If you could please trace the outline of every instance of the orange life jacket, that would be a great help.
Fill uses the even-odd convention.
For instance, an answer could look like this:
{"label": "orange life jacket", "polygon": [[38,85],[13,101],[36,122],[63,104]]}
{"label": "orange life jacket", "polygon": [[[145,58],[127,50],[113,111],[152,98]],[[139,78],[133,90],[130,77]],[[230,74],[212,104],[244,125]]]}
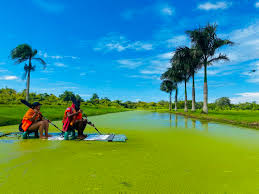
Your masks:
{"label": "orange life jacket", "polygon": [[41,113],[37,114],[35,118],[32,121],[33,115],[34,117],[35,112],[34,110],[30,108],[26,113],[23,118],[22,123],[22,124],[21,128],[25,131],[27,131],[27,130],[31,125],[35,120],[36,122],[39,118],[43,117],[41,115]]}
{"label": "orange life jacket", "polygon": [[[75,108],[72,107],[68,107],[65,112],[64,114],[63,121],[62,120],[63,124],[64,124],[67,118],[67,113],[71,113],[70,114],[76,113],[76,112]],[[70,125],[72,126],[76,120],[81,120],[82,118],[82,113],[78,113],[77,115],[74,115],[70,121]]]}

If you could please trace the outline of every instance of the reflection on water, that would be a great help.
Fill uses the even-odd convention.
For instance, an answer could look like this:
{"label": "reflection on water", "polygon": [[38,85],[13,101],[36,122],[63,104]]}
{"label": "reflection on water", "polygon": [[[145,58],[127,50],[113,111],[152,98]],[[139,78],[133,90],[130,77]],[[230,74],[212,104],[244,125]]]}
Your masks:
{"label": "reflection on water", "polygon": [[192,119],[191,118],[192,122],[192,128],[196,128],[196,120]]}
{"label": "reflection on water", "polygon": [[[240,127],[231,125],[213,122],[208,122],[204,120],[198,120],[194,118],[190,118],[175,114],[171,113],[161,113],[145,111],[127,111],[129,112],[116,113],[89,117],[90,120],[100,129],[105,133],[112,133],[116,133],[116,129],[127,130],[139,130],[152,131],[150,130],[163,131],[167,130],[174,131],[179,130],[184,131],[184,130],[188,133],[192,133],[196,131],[206,133],[206,135],[227,137],[234,138],[247,139],[251,138],[255,139],[259,138],[259,131]],[[85,132],[88,133],[92,133],[96,131],[93,128],[88,126]],[[27,145],[22,145],[24,150],[29,149],[31,145],[25,144]],[[105,130],[109,128],[109,132]],[[1,139],[6,139],[5,137]]]}
{"label": "reflection on water", "polygon": [[178,125],[178,116],[179,115],[175,114],[175,126],[177,129]]}
{"label": "reflection on water", "polygon": [[[184,116],[176,114],[168,113],[169,115],[169,125],[171,129],[172,127],[172,123],[174,123],[174,127],[177,128],[184,128],[188,129],[189,128],[201,130],[208,131],[208,122],[206,121],[200,121],[193,118],[184,117]],[[163,118],[164,115],[159,115]],[[165,113],[161,113],[159,114],[163,114]],[[174,116],[174,117],[172,116],[173,114]]]}

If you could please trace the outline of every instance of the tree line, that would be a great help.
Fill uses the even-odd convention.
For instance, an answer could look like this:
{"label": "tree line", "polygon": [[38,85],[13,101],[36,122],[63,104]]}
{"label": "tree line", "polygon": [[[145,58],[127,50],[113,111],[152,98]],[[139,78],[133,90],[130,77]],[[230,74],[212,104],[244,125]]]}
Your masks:
{"label": "tree line", "polygon": [[203,113],[208,113],[208,95],[207,72],[207,67],[218,61],[228,61],[229,59],[226,55],[221,53],[217,53],[220,48],[226,45],[231,45],[235,44],[230,40],[224,39],[219,38],[216,33],[217,27],[216,23],[214,25],[208,24],[207,26],[203,27],[190,31],[185,31],[191,41],[191,47],[185,46],[177,47],[175,51],[173,52],[173,56],[170,61],[171,67],[167,69],[167,71],[162,74],[161,78],[163,81],[160,86],[161,90],[169,93],[169,110],[171,111],[172,104],[171,99],[172,92],[175,91],[175,112],[177,109],[177,103],[178,87],[180,83],[184,83],[185,102],[184,111],[187,112],[188,110],[187,101],[187,90],[186,86],[188,81],[192,78],[192,105],[191,110],[194,111],[196,110],[195,93],[195,74],[203,68],[204,74],[203,100],[202,109]]}
{"label": "tree line", "polygon": [[[58,96],[53,94],[43,93],[42,94],[30,93],[30,102],[38,101],[45,105],[70,105],[72,97],[79,99],[84,106],[95,107],[114,107],[118,108],[139,109],[149,109],[155,110],[168,108],[170,102],[162,100],[158,102],[146,102],[140,101],[136,102],[128,101],[115,100],[111,100],[107,97],[101,98],[96,93],[91,96],[88,100],[84,100],[81,96],[70,91],[65,91]],[[256,104],[256,102],[248,103],[247,101],[246,103],[232,104],[229,98],[223,97],[218,99],[213,103],[208,104],[209,109],[214,110],[259,110],[259,104]],[[21,92],[17,92],[16,90],[8,88],[2,88],[0,91],[0,105],[20,104],[20,100],[26,98],[26,89]],[[178,101],[178,109],[184,109],[186,103],[189,110],[192,106],[192,101],[188,100],[187,102],[183,101]],[[202,102],[195,102],[195,106],[197,109],[201,109],[203,104]]]}

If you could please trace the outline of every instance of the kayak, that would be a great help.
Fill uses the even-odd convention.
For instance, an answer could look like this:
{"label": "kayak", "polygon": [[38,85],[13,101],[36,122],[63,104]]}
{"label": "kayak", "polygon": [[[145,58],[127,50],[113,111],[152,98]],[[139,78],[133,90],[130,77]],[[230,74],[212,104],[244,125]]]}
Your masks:
{"label": "kayak", "polygon": [[[116,142],[124,142],[128,139],[127,138],[125,135],[119,134],[101,134],[103,135],[97,134],[87,134],[87,137],[81,141],[99,141]],[[60,140],[64,140],[64,137],[58,133],[51,133],[49,134],[53,136],[51,137],[50,137],[47,139],[51,141]]]}
{"label": "kayak", "polygon": [[[126,142],[127,138],[125,135],[121,134],[98,134],[95,133],[91,134],[85,134],[88,136],[84,139],[80,141],[98,141],[115,142]],[[3,139],[8,138],[9,140],[15,138],[21,139],[22,135],[22,132],[12,132],[14,133],[0,134],[0,138]],[[48,134],[52,136],[47,139],[50,141],[62,141],[64,140],[64,136],[60,133],[50,133]],[[30,133],[28,139],[38,139],[34,137],[34,133]],[[79,140],[77,139],[76,139],[77,141]],[[69,141],[71,141],[70,139]]]}

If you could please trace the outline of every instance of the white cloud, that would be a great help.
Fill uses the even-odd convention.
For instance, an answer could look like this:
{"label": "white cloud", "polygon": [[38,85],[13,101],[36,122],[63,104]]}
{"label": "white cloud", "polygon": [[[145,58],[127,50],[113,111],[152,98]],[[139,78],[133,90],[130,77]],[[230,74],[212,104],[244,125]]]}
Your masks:
{"label": "white cloud", "polygon": [[173,57],[174,53],[175,52],[169,52],[167,53],[159,54],[157,57],[160,59],[164,59],[169,60]]}
{"label": "white cloud", "polygon": [[156,80],[160,80],[160,76],[154,75],[131,75],[127,77],[135,78],[150,79]]}
{"label": "white cloud", "polygon": [[128,45],[128,49],[129,48],[133,49],[137,51],[142,50],[151,50],[153,49],[153,45],[149,43],[145,43],[138,41],[137,41],[133,43]]}
{"label": "white cloud", "polygon": [[54,65],[58,67],[65,67],[67,66],[63,63],[59,62],[55,62]]}
{"label": "white cloud", "polygon": [[256,2],[255,5],[256,8],[259,8],[259,2]]}
{"label": "white cloud", "polygon": [[173,38],[166,40],[167,43],[169,48],[180,46],[186,45],[190,45],[190,41],[188,39],[186,35],[177,35],[179,36],[174,36]]}
{"label": "white cloud", "polygon": [[0,69],[0,73],[5,72],[9,71],[5,69]]}
{"label": "white cloud", "polygon": [[161,8],[161,12],[163,15],[172,16],[173,15],[175,11],[174,8],[171,7],[167,5],[167,6]]}
{"label": "white cloud", "polygon": [[141,16],[145,14],[150,14],[154,15],[155,14],[159,16],[162,16],[163,19],[167,19],[168,18],[164,16],[173,16],[175,13],[175,8],[172,6],[168,4],[162,3],[156,3],[149,5],[142,7],[144,8],[139,9],[135,9],[127,10],[123,12],[122,12],[121,16],[126,20],[130,20],[137,16]]}
{"label": "white cloud", "polygon": [[208,11],[210,10],[225,9],[229,7],[231,5],[227,3],[222,1],[223,2],[219,2],[213,3],[208,2],[201,4],[199,4],[198,7],[199,9]]}
{"label": "white cloud", "polygon": [[54,68],[47,68],[41,71],[43,73],[49,74],[50,73],[54,73]]}
{"label": "white cloud", "polygon": [[[120,67],[122,67],[130,69],[134,69],[139,68],[140,77],[144,78],[149,78],[153,76],[154,75],[157,79],[157,75],[159,78],[161,74],[166,71],[167,68],[171,66],[170,62],[170,58],[173,56],[173,52],[168,52],[170,53],[163,53],[150,57],[143,58],[129,59],[123,59],[117,60],[117,64],[118,62],[120,65]],[[151,76],[146,76],[149,75]]]}
{"label": "white cloud", "polygon": [[85,76],[86,74],[87,73],[84,72],[80,73],[80,76]]}
{"label": "white cloud", "polygon": [[141,70],[140,73],[143,74],[161,74],[161,71],[159,70]]}
{"label": "white cloud", "polygon": [[140,66],[141,64],[142,66],[142,61],[139,59],[120,59],[122,60],[117,60],[118,63],[121,64],[120,67],[131,69],[134,69]]}
{"label": "white cloud", "polygon": [[0,80],[16,80],[19,78],[16,76],[2,76],[1,75]]}
{"label": "white cloud", "polygon": [[57,59],[57,60],[61,59],[68,58],[75,60],[75,59],[79,59],[79,57],[73,56],[68,56],[54,55],[49,55],[47,52],[39,51],[39,56],[41,56],[45,58]]}
{"label": "white cloud", "polygon": [[121,35],[114,33],[109,33],[108,35],[100,39],[97,44],[94,50],[98,51],[102,50],[111,51],[116,51],[121,52],[127,49],[129,49],[139,51],[151,50],[153,49],[153,45],[149,43],[145,43],[140,41],[131,41],[129,40],[125,37]]}
{"label": "white cloud", "polygon": [[63,4],[51,1],[50,3],[50,1],[42,0],[33,0],[33,1],[35,4],[36,5],[46,11],[54,13],[59,13],[64,11],[65,6]]}
{"label": "white cloud", "polygon": [[[243,74],[243,75],[248,76],[247,82],[254,83],[259,83],[259,62],[258,62],[254,64],[251,64],[250,67],[249,65],[250,71],[248,71],[244,73]],[[254,71],[256,72],[251,72],[251,70],[256,70]]]}
{"label": "white cloud", "polygon": [[250,102],[257,101],[255,102],[259,103],[259,92],[247,92],[245,93],[239,93],[235,95],[238,97],[234,97],[230,98],[231,102],[232,103],[236,104],[239,103]]}
{"label": "white cloud", "polygon": [[232,63],[233,62],[239,63],[245,61],[259,59],[259,22],[257,22],[244,28],[235,30],[229,34],[229,38],[227,37],[229,39],[235,43],[235,45],[231,47],[226,47],[228,48],[221,50],[228,55]]}

